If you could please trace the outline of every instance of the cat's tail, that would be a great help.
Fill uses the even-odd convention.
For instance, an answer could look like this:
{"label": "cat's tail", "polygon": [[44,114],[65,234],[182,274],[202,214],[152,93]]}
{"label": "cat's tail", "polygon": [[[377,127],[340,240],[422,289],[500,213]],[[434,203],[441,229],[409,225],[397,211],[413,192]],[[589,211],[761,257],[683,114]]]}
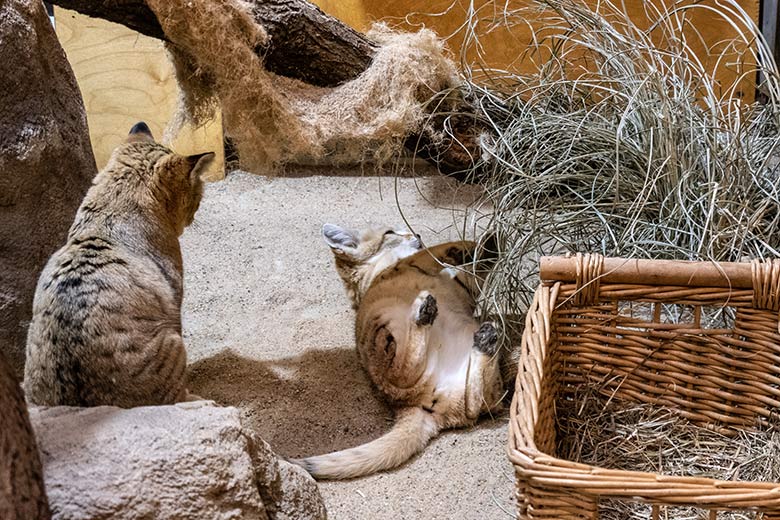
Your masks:
{"label": "cat's tail", "polygon": [[362,476],[399,466],[424,448],[432,438],[438,434],[439,428],[434,415],[417,406],[399,409],[392,429],[377,439],[357,447],[323,455],[290,461],[301,466],[317,479],[344,479]]}

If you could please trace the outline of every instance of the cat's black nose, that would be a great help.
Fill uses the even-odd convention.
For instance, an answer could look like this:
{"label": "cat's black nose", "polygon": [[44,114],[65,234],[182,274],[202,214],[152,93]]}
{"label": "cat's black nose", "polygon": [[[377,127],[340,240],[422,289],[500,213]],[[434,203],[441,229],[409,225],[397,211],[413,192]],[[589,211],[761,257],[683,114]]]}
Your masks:
{"label": "cat's black nose", "polygon": [[151,130],[145,122],[142,121],[137,123],[130,129],[129,133],[130,135],[142,133],[147,135],[151,137],[152,135]]}

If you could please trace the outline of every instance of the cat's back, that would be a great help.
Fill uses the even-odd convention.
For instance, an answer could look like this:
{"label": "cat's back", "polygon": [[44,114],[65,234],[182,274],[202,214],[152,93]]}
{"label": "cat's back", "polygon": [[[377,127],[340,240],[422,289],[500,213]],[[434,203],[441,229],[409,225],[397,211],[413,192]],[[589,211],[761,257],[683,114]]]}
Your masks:
{"label": "cat's back", "polygon": [[25,389],[29,399],[37,404],[53,405],[62,404],[85,406],[104,404],[126,404],[116,400],[116,388],[134,384],[127,377],[139,375],[159,351],[169,332],[178,334],[181,329],[178,295],[169,278],[177,273],[167,274],[154,261],[104,237],[92,235],[74,237],[50,259],[40,277],[33,305],[33,315],[28,332]]}
{"label": "cat's back", "polygon": [[135,307],[147,309],[147,314],[157,314],[166,319],[170,313],[177,314],[177,301],[181,284],[181,273],[163,258],[156,258],[153,252],[144,253],[136,251],[119,241],[96,231],[70,237],[67,243],[51,256],[39,278],[33,308],[33,323],[37,320],[47,321],[59,319],[62,326],[77,325],[88,319],[99,320],[119,311],[129,312]]}

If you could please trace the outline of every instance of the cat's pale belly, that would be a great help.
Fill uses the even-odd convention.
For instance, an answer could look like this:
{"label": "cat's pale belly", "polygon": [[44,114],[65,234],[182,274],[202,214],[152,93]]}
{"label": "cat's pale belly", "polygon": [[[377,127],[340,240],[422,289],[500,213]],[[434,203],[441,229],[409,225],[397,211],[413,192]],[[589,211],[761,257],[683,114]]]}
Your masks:
{"label": "cat's pale belly", "polygon": [[[476,320],[461,313],[455,313],[445,306],[440,306],[436,318],[431,326],[427,343],[427,355],[422,361],[425,365],[423,375],[418,384],[424,385],[432,389],[437,397],[461,398],[468,383],[468,372],[471,359],[474,333],[478,327]],[[411,304],[398,302],[394,305],[384,307],[381,318],[387,325],[388,330],[399,340],[397,355],[404,356],[402,350],[409,345],[407,336],[413,325],[414,317]],[[441,301],[433,291],[432,293],[437,301]]]}

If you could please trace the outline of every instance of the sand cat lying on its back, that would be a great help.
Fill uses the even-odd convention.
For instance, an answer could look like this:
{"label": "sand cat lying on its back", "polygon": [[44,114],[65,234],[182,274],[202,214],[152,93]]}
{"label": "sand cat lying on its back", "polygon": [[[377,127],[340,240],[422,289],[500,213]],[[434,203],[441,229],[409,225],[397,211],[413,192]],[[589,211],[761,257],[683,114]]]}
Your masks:
{"label": "sand cat lying on its back", "polygon": [[442,429],[472,425],[481,414],[500,408],[503,389],[498,363],[496,330],[489,322],[481,325],[474,319],[473,277],[441,263],[458,265],[473,255],[474,244],[469,242],[446,243],[429,249],[422,249],[419,237],[407,232],[384,228],[358,233],[332,225],[324,225],[323,236],[334,252],[336,266],[357,312],[355,331],[359,356],[372,381],[389,399],[396,409],[396,423],[391,430],[378,439],[361,446],[333,453],[295,461],[317,478],[351,478],[398,466],[420,450]]}
{"label": "sand cat lying on its back", "polygon": [[200,175],[215,154],[210,153],[186,157],[177,155],[154,141],[147,126],[140,122],[133,127],[127,141],[115,150],[107,166],[96,176],[77,213],[65,245],[51,257],[39,278],[28,335],[24,386],[28,400],[36,404],[84,406],[113,405],[124,407],[172,403],[187,399],[185,384],[186,351],[181,336],[182,260],[178,237],[192,221],[202,196],[203,184]]}

